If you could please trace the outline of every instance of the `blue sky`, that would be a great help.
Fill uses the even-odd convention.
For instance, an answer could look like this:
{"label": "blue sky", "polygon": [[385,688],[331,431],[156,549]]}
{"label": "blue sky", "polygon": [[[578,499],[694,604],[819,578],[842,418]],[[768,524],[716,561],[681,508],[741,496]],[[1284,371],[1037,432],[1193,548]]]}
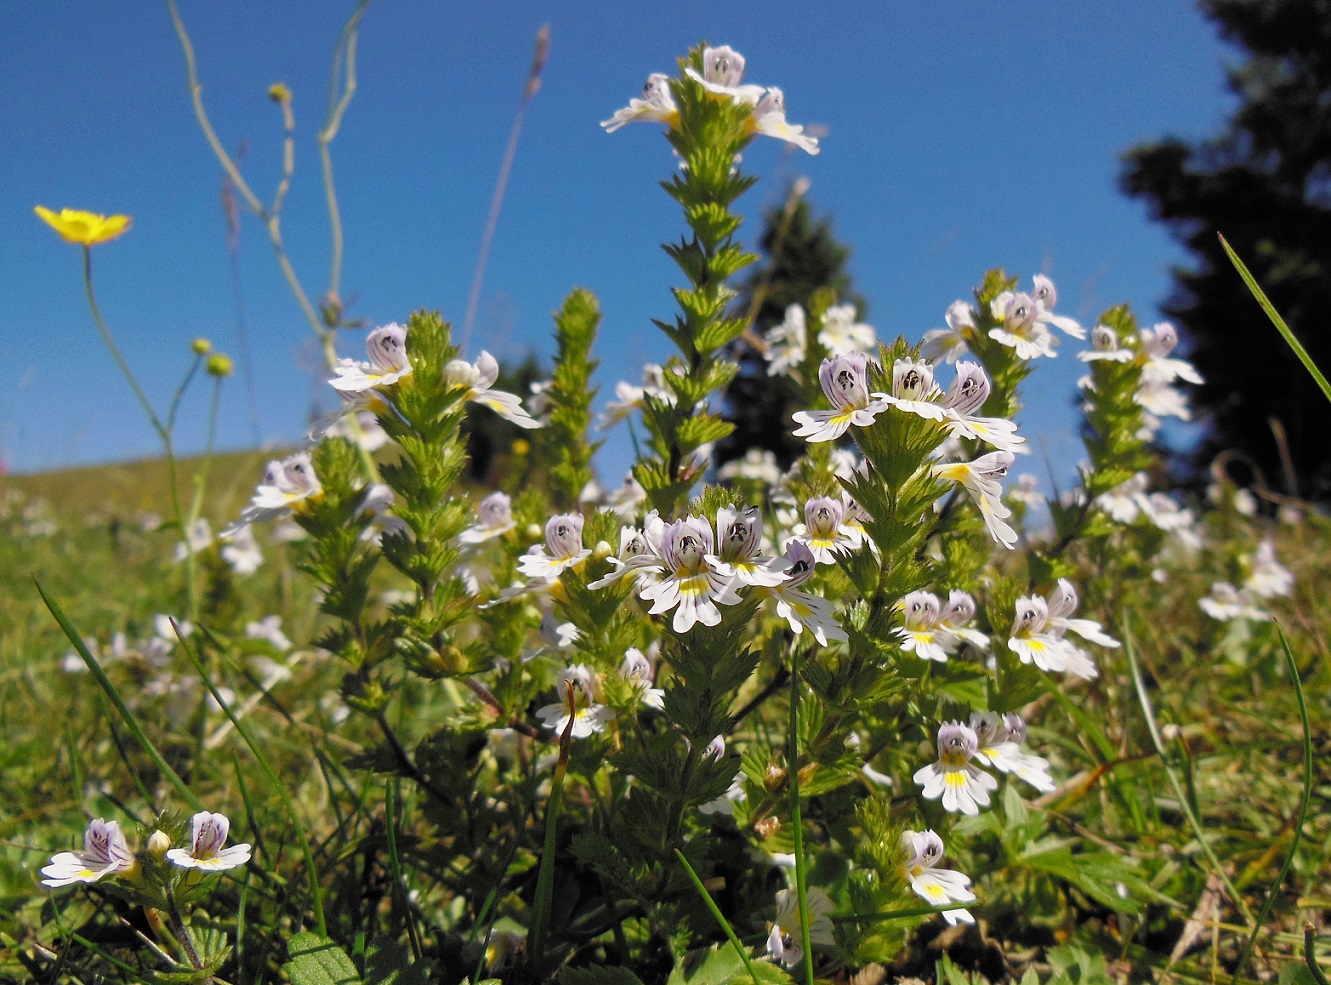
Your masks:
{"label": "blue sky", "polygon": [[[1111,303],[1130,302],[1143,320],[1154,320],[1181,252],[1114,184],[1121,151],[1169,132],[1192,138],[1214,131],[1232,106],[1222,83],[1226,51],[1189,0],[1123,5],[1094,0],[977,0],[780,4],[545,2],[454,4],[388,0],[371,5],[361,27],[357,92],[333,149],[346,241],[342,292],[354,316],[385,324],[428,306],[460,326],[489,202],[538,26],[551,24],[551,48],[542,88],[531,106],[504,202],[469,356],[486,347],[502,359],[550,352],[550,313],[573,285],[591,288],[602,301],[600,399],[671,349],[649,319],[670,317],[678,273],[658,247],[684,229],[677,207],[656,185],[674,166],[659,127],[638,124],[608,136],[596,125],[636,94],[649,71],[674,71],[676,58],[699,39],[731,44],[748,58],[747,80],[783,88],[791,121],[827,128],[817,158],[762,139],[745,154],[744,168],[762,179],[738,204],[751,243],[761,214],[798,175],[811,179],[810,200],[853,251],[851,270],[880,336],[918,338],[993,265],[1023,276],[1045,271],[1060,288],[1059,310],[1087,320]],[[181,54],[164,3],[60,0],[0,9],[0,458],[15,472],[155,454],[156,440],[96,337],[81,292],[78,254],[32,216],[34,204],[133,215],[132,232],[93,253],[102,311],[154,400],[164,406],[187,363],[189,339],[202,334],[235,354],[235,314],[219,199],[221,174],[191,114]],[[327,288],[329,241],[314,135],[324,112],[332,49],[353,2],[179,0],[197,51],[206,105],[226,146],[250,145],[242,169],[261,197],[270,198],[280,169],[281,117],[265,93],[278,80],[293,88],[297,125],[296,177],[284,210],[284,237],[295,267],[314,297]],[[303,434],[313,396],[333,402],[306,372],[312,335],[277,270],[263,229],[252,219],[243,226],[241,269],[263,439],[289,443]],[[1036,374],[1020,424],[1065,476],[1080,456],[1072,407],[1076,343]],[[224,395],[219,444],[244,447],[252,433],[239,380]],[[181,448],[202,444],[203,389],[182,409]],[[616,484],[630,458],[622,432],[602,453],[602,480]],[[360,336],[348,335],[343,354],[361,355]]]}

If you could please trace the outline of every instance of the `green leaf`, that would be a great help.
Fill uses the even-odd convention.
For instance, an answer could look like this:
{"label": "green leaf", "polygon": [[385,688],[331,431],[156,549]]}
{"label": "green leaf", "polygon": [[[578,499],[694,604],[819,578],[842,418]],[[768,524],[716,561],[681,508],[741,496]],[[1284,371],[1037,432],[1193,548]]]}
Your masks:
{"label": "green leaf", "polygon": [[621,966],[589,966],[585,967],[564,967],[556,979],[558,985],[642,985],[641,979],[628,968]]}
{"label": "green leaf", "polygon": [[405,944],[387,937],[379,937],[367,947],[366,964],[366,985],[425,985],[429,981],[430,963],[424,960],[413,963],[411,954]]}
{"label": "green leaf", "polygon": [[[667,985],[748,985],[753,981],[739,956],[730,944],[726,944],[691,952],[674,969],[668,979]],[[756,977],[764,985],[787,985],[794,980],[783,970],[767,962],[757,962],[753,966]]]}
{"label": "green leaf", "polygon": [[363,982],[346,952],[330,939],[306,932],[298,934],[289,942],[290,959],[283,967],[293,985],[350,985]]}

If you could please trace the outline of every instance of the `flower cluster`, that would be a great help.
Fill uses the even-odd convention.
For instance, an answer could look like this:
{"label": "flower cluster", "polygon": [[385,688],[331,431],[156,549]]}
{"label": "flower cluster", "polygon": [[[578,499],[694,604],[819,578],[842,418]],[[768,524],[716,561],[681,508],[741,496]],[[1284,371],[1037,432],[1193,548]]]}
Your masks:
{"label": "flower cluster", "polygon": [[1087,653],[1066,637],[1068,630],[1085,640],[1107,648],[1116,648],[1121,644],[1103,632],[1099,623],[1094,620],[1071,618],[1078,605],[1078,597],[1075,589],[1067,579],[1060,579],[1055,590],[1047,599],[1037,595],[1020,597],[1016,604],[1016,612],[1008,645],[1023,663],[1032,663],[1042,670],[1059,673],[1066,672],[1084,679],[1091,679],[1099,675],[1095,665]]}
{"label": "flower cluster", "polygon": [[[789,142],[811,154],[817,154],[819,150],[816,138],[804,132],[804,126],[790,124],[786,119],[783,91],[778,88],[741,83],[746,63],[744,57],[728,46],[704,48],[701,59],[702,72],[691,66],[686,69],[686,75],[708,92],[750,110],[746,125],[751,131]],[[660,73],[652,73],[643,86],[642,94],[600,125],[608,132],[614,132],[630,122],[662,122],[673,128],[678,125],[679,113],[672,87],[681,84]]]}
{"label": "flower cluster", "polygon": [[[117,822],[95,818],[85,831],[83,852],[58,852],[41,871],[44,886],[58,888],[76,883],[93,883],[112,875],[131,876],[141,865]],[[250,844],[239,844],[223,849],[229,830],[229,818],[219,813],[201,811],[192,817],[189,847],[170,848],[170,840],[162,831],[154,831],[146,849],[157,858],[163,857],[178,867],[213,872],[221,871],[245,864],[250,858]]]}

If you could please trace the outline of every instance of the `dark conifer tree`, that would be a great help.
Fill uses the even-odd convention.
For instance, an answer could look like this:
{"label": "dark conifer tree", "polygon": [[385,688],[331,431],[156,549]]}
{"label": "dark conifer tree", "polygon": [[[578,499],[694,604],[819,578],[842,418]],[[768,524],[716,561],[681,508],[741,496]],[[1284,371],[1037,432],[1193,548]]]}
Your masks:
{"label": "dark conifer tree", "polygon": [[1282,427],[1301,494],[1323,500],[1331,496],[1331,441],[1327,440],[1328,407],[1321,393],[1272,328],[1223,253],[1216,234],[1221,232],[1245,261],[1323,372],[1331,369],[1331,0],[1198,0],[1224,38],[1245,48],[1249,57],[1229,71],[1229,86],[1241,102],[1222,134],[1197,144],[1170,137],[1127,153],[1121,176],[1123,190],[1142,199],[1192,253],[1191,265],[1175,269],[1175,289],[1163,308],[1193,343],[1191,357],[1206,382],[1194,390],[1194,403],[1208,422],[1207,435],[1194,454],[1193,465],[1200,470],[1220,451],[1235,450],[1257,465],[1276,489],[1284,485],[1280,450],[1271,421]]}

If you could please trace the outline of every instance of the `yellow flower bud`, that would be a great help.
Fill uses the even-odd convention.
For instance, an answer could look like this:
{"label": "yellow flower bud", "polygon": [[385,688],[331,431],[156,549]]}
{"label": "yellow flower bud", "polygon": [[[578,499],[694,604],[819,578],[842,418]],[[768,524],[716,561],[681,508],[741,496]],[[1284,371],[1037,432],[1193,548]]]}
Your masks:
{"label": "yellow flower bud", "polygon": [[282,105],[290,102],[292,98],[292,92],[288,86],[284,83],[278,82],[269,87],[268,94],[269,98],[275,103]]}
{"label": "yellow flower bud", "polygon": [[233,363],[229,356],[221,353],[217,353],[209,357],[206,364],[206,369],[209,375],[216,377],[230,377],[233,373]]}
{"label": "yellow flower bud", "polygon": [[513,441],[512,446],[512,453],[516,456],[523,456],[528,454],[531,449],[530,443],[524,439],[518,438]]}
{"label": "yellow flower bud", "polygon": [[191,343],[191,349],[193,353],[200,356],[208,354],[212,349],[212,345],[209,339],[202,337],[197,337]]}

